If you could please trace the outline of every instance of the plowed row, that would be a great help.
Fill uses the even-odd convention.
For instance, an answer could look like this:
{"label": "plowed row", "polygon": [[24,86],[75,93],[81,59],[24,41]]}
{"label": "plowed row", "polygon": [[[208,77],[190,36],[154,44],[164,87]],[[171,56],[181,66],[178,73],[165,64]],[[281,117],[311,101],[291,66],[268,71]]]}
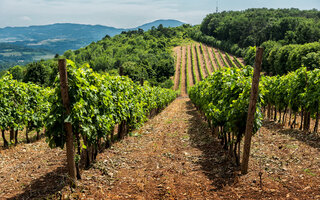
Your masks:
{"label": "plowed row", "polygon": [[236,65],[234,66],[240,67],[236,61],[236,58],[243,66],[244,64],[243,59],[235,57],[229,54],[231,61],[229,61],[226,54],[218,49],[198,43],[188,44],[190,45],[179,46],[174,48],[174,52],[176,57],[176,71],[174,85],[174,89],[180,91],[181,96],[187,96],[188,87],[192,87],[196,83],[202,80],[219,68],[228,67],[232,67],[232,62]]}

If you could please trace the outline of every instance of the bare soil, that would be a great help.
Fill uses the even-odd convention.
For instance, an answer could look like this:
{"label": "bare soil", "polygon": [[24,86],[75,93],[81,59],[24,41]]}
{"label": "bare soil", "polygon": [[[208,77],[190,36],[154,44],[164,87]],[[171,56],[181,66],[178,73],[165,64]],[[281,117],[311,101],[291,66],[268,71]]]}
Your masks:
{"label": "bare soil", "polygon": [[186,46],[183,46],[182,49],[182,55],[181,57],[182,61],[181,65],[182,65],[180,69],[182,74],[181,77],[181,96],[187,96],[186,75]]}
{"label": "bare soil", "polygon": [[214,52],[212,48],[210,47],[208,47],[208,53],[211,58],[213,62],[214,68],[214,70],[218,70],[219,68],[219,66],[216,59],[215,58],[213,54]]}
{"label": "bare soil", "polygon": [[203,56],[202,52],[201,54],[200,45],[198,44],[194,45],[196,46],[196,50],[199,56],[199,70],[201,70],[204,77],[204,78],[208,76],[208,73],[205,66],[205,62]]}
{"label": "bare soil", "polygon": [[181,56],[181,48],[182,47],[178,46],[174,48],[174,53],[176,57],[176,68],[175,73],[174,86],[174,90],[177,90],[179,88],[180,78],[180,72]]}
{"label": "bare soil", "polygon": [[97,161],[91,168],[82,171],[82,179],[78,181],[78,187],[74,190],[66,185],[67,179],[65,166],[66,160],[65,151],[58,149],[50,149],[43,139],[32,144],[20,144],[16,147],[0,151],[0,199],[144,199],[320,199],[320,155],[320,139],[318,135],[311,136],[297,130],[285,129],[271,121],[265,121],[263,126],[257,134],[253,137],[249,171],[248,175],[240,176],[238,167],[230,161],[226,151],[222,147],[217,137],[212,135],[204,119],[194,107],[188,98],[180,97],[171,104],[158,115],[149,121],[141,128],[131,133],[131,137],[127,137],[98,155]]}
{"label": "bare soil", "polygon": [[192,66],[191,53],[191,46],[189,45],[188,44],[187,49],[188,58],[187,56],[188,63],[188,67],[187,65],[188,71],[188,75],[189,85],[191,88],[194,84],[194,79],[192,70]]}
{"label": "bare soil", "polygon": [[226,67],[230,67],[231,65],[228,61],[226,57],[225,52],[221,50],[219,50],[222,56],[223,57],[219,56],[219,57],[224,60],[227,64],[229,66],[224,66]]}
{"label": "bare soil", "polygon": [[213,67],[210,61],[208,50],[206,45],[203,45],[203,52],[204,50],[203,54],[203,57],[207,65],[209,72],[209,74],[212,74],[214,70],[214,65]]}
{"label": "bare soil", "polygon": [[195,46],[193,45],[191,45],[191,49],[194,61],[193,66],[195,69],[195,73],[196,77],[195,78],[196,82],[202,81],[201,80],[201,78],[199,73],[198,62],[196,56]]}
{"label": "bare soil", "polygon": [[242,63],[245,67],[246,65],[246,64],[243,58],[239,57],[236,58],[241,62],[239,63]]}
{"label": "bare soil", "polygon": [[220,55],[218,52],[219,51],[215,48],[212,48],[213,54],[214,52],[216,56],[219,63],[221,67],[226,67],[224,64]]}

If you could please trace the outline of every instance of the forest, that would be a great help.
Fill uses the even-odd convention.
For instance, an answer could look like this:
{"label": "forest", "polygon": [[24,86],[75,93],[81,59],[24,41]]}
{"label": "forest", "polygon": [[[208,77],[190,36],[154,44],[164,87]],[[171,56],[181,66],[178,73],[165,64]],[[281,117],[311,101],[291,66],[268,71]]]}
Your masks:
{"label": "forest", "polygon": [[183,41],[188,39],[188,32],[192,27],[189,25],[185,25],[175,28],[166,28],[160,25],[156,28],[154,27],[149,31],[144,31],[141,29],[128,31],[124,31],[120,34],[113,37],[107,35],[101,40],[97,42],[93,42],[89,45],[83,48],[76,50],[68,50],[62,56],[56,55],[54,59],[40,61],[31,63],[24,66],[16,66],[7,70],[12,74],[14,79],[21,80],[25,82],[31,81],[31,82],[47,86],[51,86],[57,73],[57,59],[63,57],[71,60],[80,65],[87,63],[91,66],[94,71],[99,72],[106,72],[110,74],[118,74],[121,66],[123,69],[123,74],[129,77],[134,81],[138,81],[142,79],[149,82],[153,86],[160,86],[168,88],[172,87],[174,82],[170,79],[174,74],[174,60],[172,56],[171,48],[179,44]]}
{"label": "forest", "polygon": [[221,49],[244,58],[247,64],[252,65],[254,61],[255,53],[255,46],[262,46],[265,50],[263,58],[263,70],[270,75],[285,74],[290,71],[294,71],[303,65],[313,70],[320,62],[319,58],[320,46],[319,42],[320,34],[320,13],[317,9],[312,10],[286,9],[274,9],[258,8],[256,9],[249,9],[242,11],[227,11],[219,13],[208,14],[203,20],[200,26],[191,33],[191,37],[196,40]]}

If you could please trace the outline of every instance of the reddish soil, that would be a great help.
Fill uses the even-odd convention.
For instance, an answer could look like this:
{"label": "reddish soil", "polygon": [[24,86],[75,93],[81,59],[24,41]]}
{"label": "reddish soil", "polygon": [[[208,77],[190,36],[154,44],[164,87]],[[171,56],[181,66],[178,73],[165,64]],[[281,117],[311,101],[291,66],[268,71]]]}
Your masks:
{"label": "reddish soil", "polygon": [[225,66],[219,53],[218,54],[218,50],[214,48],[212,48],[213,52],[216,56],[221,67],[225,67]]}
{"label": "reddish soil", "polygon": [[191,45],[191,49],[193,57],[194,60],[193,65],[195,72],[196,77],[195,78],[196,82],[202,81],[201,80],[201,78],[199,72],[198,64],[196,55],[195,46]]}
{"label": "reddish soil", "polygon": [[[95,163],[88,170],[82,170],[82,179],[78,181],[77,189],[71,189],[67,184],[66,156],[65,150],[57,149],[50,149],[44,139],[28,144],[20,143],[15,147],[0,150],[0,199],[219,199],[320,199],[320,135],[315,133],[307,133],[281,125],[269,120],[265,120],[260,131],[253,136],[249,166],[249,173],[245,175],[240,175],[239,169],[229,157],[227,151],[223,149],[218,138],[213,136],[204,119],[186,96],[186,79],[185,68],[188,67],[188,77],[191,85],[192,76],[191,57],[191,49],[196,63],[195,48],[188,46],[174,48],[177,55],[177,72],[180,72],[180,62],[182,58],[181,96],[177,99],[158,115],[148,121],[143,127],[130,133],[131,137],[127,137],[99,154]],[[24,140],[24,135],[20,134],[20,142]],[[196,68],[197,79],[199,80],[198,68]],[[31,136],[34,140],[35,136],[32,132]],[[310,127],[314,126],[313,119]],[[176,78],[181,74],[176,73]],[[188,58],[188,66],[185,65]]]}
{"label": "reddish soil", "polygon": [[181,57],[182,61],[181,65],[182,65],[180,69],[182,74],[181,77],[181,96],[187,96],[187,92],[186,79],[186,48],[184,45],[182,48],[182,55]]}
{"label": "reddish soil", "polygon": [[212,48],[210,47],[208,47],[208,53],[211,58],[213,62],[214,68],[214,70],[218,70],[219,68],[219,66],[217,62],[218,62],[215,58],[213,54],[214,52]]}
{"label": "reddish soil", "polygon": [[[231,59],[235,64],[237,67],[241,67],[242,66],[238,64],[235,59],[236,56],[234,56],[230,54],[229,55]],[[237,58],[239,62],[243,65],[244,65],[244,63],[243,59]]]}
{"label": "reddish soil", "polygon": [[226,57],[225,52],[221,50],[219,50],[222,56],[221,59],[223,59],[228,66],[225,67],[230,67],[231,65],[228,61]]}
{"label": "reddish soil", "polygon": [[198,44],[194,45],[196,46],[196,50],[199,56],[199,70],[201,70],[204,77],[204,78],[208,76],[208,73],[205,66],[205,62],[203,56],[202,52],[201,54],[200,45]]}
{"label": "reddish soil", "polygon": [[188,63],[188,67],[187,65],[188,71],[188,75],[189,85],[191,88],[194,84],[194,79],[192,70],[192,66],[191,53],[191,48],[189,44],[187,47],[187,51],[188,57],[187,56]]}
{"label": "reddish soil", "polygon": [[[244,66],[246,66],[245,61],[244,62],[243,58],[234,56],[231,57],[231,58],[235,64],[239,67],[240,67],[242,66],[238,66],[237,62],[235,61],[235,57],[237,58],[240,63]],[[230,53],[229,55],[231,56]]]}
{"label": "reddish soil", "polygon": [[[297,113],[296,120],[295,124],[293,124],[294,120],[294,116],[293,112],[290,119],[290,115],[289,110],[285,115],[285,121],[283,124],[283,111],[281,114],[281,121],[279,121],[280,115],[278,111],[277,114],[277,118],[275,122],[276,124],[277,122],[279,126],[282,126],[282,128],[291,128],[291,125],[293,125],[292,128],[298,130],[300,130],[301,122],[301,112]],[[304,131],[306,132],[310,132],[310,133],[314,132],[315,124],[316,120],[312,118],[310,120],[310,127],[309,131]],[[274,108],[273,106],[271,113],[271,118],[269,119],[270,121],[274,121]],[[264,112],[264,117],[265,115],[267,119],[267,117],[268,113],[266,109]],[[316,132],[319,131],[319,126],[318,129]],[[303,130],[303,125],[302,128]],[[289,123],[290,121],[290,125]]]}
{"label": "reddish soil", "polygon": [[208,47],[206,45],[202,45],[203,47],[204,53],[203,51],[203,56],[208,68],[209,72],[209,74],[212,74],[214,70],[214,65],[213,67],[210,61],[210,59],[212,60],[210,57],[209,59]]}
{"label": "reddish soil", "polygon": [[179,46],[174,48],[174,52],[176,57],[176,69],[175,73],[174,86],[174,90],[177,90],[179,88],[180,78],[180,71],[181,55],[181,47]]}
{"label": "reddish soil", "polygon": [[243,65],[247,65],[246,64],[243,58],[241,58],[237,57],[237,58]]}
{"label": "reddish soil", "polygon": [[28,199],[46,197],[59,191],[66,186],[66,167],[65,169],[66,157],[65,152],[60,149],[50,149],[44,139],[42,139],[34,143],[26,144],[19,144],[18,146],[3,150],[0,150],[0,199]]}
{"label": "reddish soil", "polygon": [[320,199],[320,136],[308,134],[296,130],[284,129],[280,126],[269,121],[265,121],[263,126],[257,134],[253,137],[249,171],[248,175],[240,176],[238,167],[233,164],[217,138],[213,136],[202,116],[198,113],[189,99],[180,97],[171,104],[158,115],[149,121],[141,128],[133,132],[131,137],[127,137],[98,155],[97,161],[90,169],[82,171],[82,179],[78,181],[77,189],[71,189],[66,185],[65,152],[59,149],[50,149],[43,139],[32,144],[20,144],[16,147],[0,151],[0,199]]}

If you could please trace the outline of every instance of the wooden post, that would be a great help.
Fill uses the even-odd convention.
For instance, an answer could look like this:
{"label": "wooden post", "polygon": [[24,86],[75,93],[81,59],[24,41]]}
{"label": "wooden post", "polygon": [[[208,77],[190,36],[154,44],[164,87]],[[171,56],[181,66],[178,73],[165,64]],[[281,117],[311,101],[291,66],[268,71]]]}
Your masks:
{"label": "wooden post", "polygon": [[140,78],[140,85],[143,86],[144,84],[144,79],[142,78]]}
{"label": "wooden post", "polygon": [[[71,186],[76,186],[76,170],[74,156],[75,158],[75,153],[73,140],[72,125],[70,122],[65,122],[64,125],[66,133],[67,138],[66,141],[67,161],[68,171],[70,178]],[[60,84],[61,90],[61,94],[64,108],[66,109],[66,114],[69,115],[71,111],[69,98],[68,91],[68,82],[66,66],[66,60],[64,59],[59,59],[58,63],[59,63]]]}
{"label": "wooden post", "polygon": [[256,56],[255,60],[254,71],[251,90],[250,100],[247,119],[246,126],[245,135],[245,139],[243,151],[243,156],[241,166],[241,173],[245,175],[248,171],[249,156],[250,156],[251,141],[253,128],[254,117],[256,110],[256,104],[258,96],[259,83],[261,68],[263,51],[264,49],[260,47],[258,47],[256,51]]}

